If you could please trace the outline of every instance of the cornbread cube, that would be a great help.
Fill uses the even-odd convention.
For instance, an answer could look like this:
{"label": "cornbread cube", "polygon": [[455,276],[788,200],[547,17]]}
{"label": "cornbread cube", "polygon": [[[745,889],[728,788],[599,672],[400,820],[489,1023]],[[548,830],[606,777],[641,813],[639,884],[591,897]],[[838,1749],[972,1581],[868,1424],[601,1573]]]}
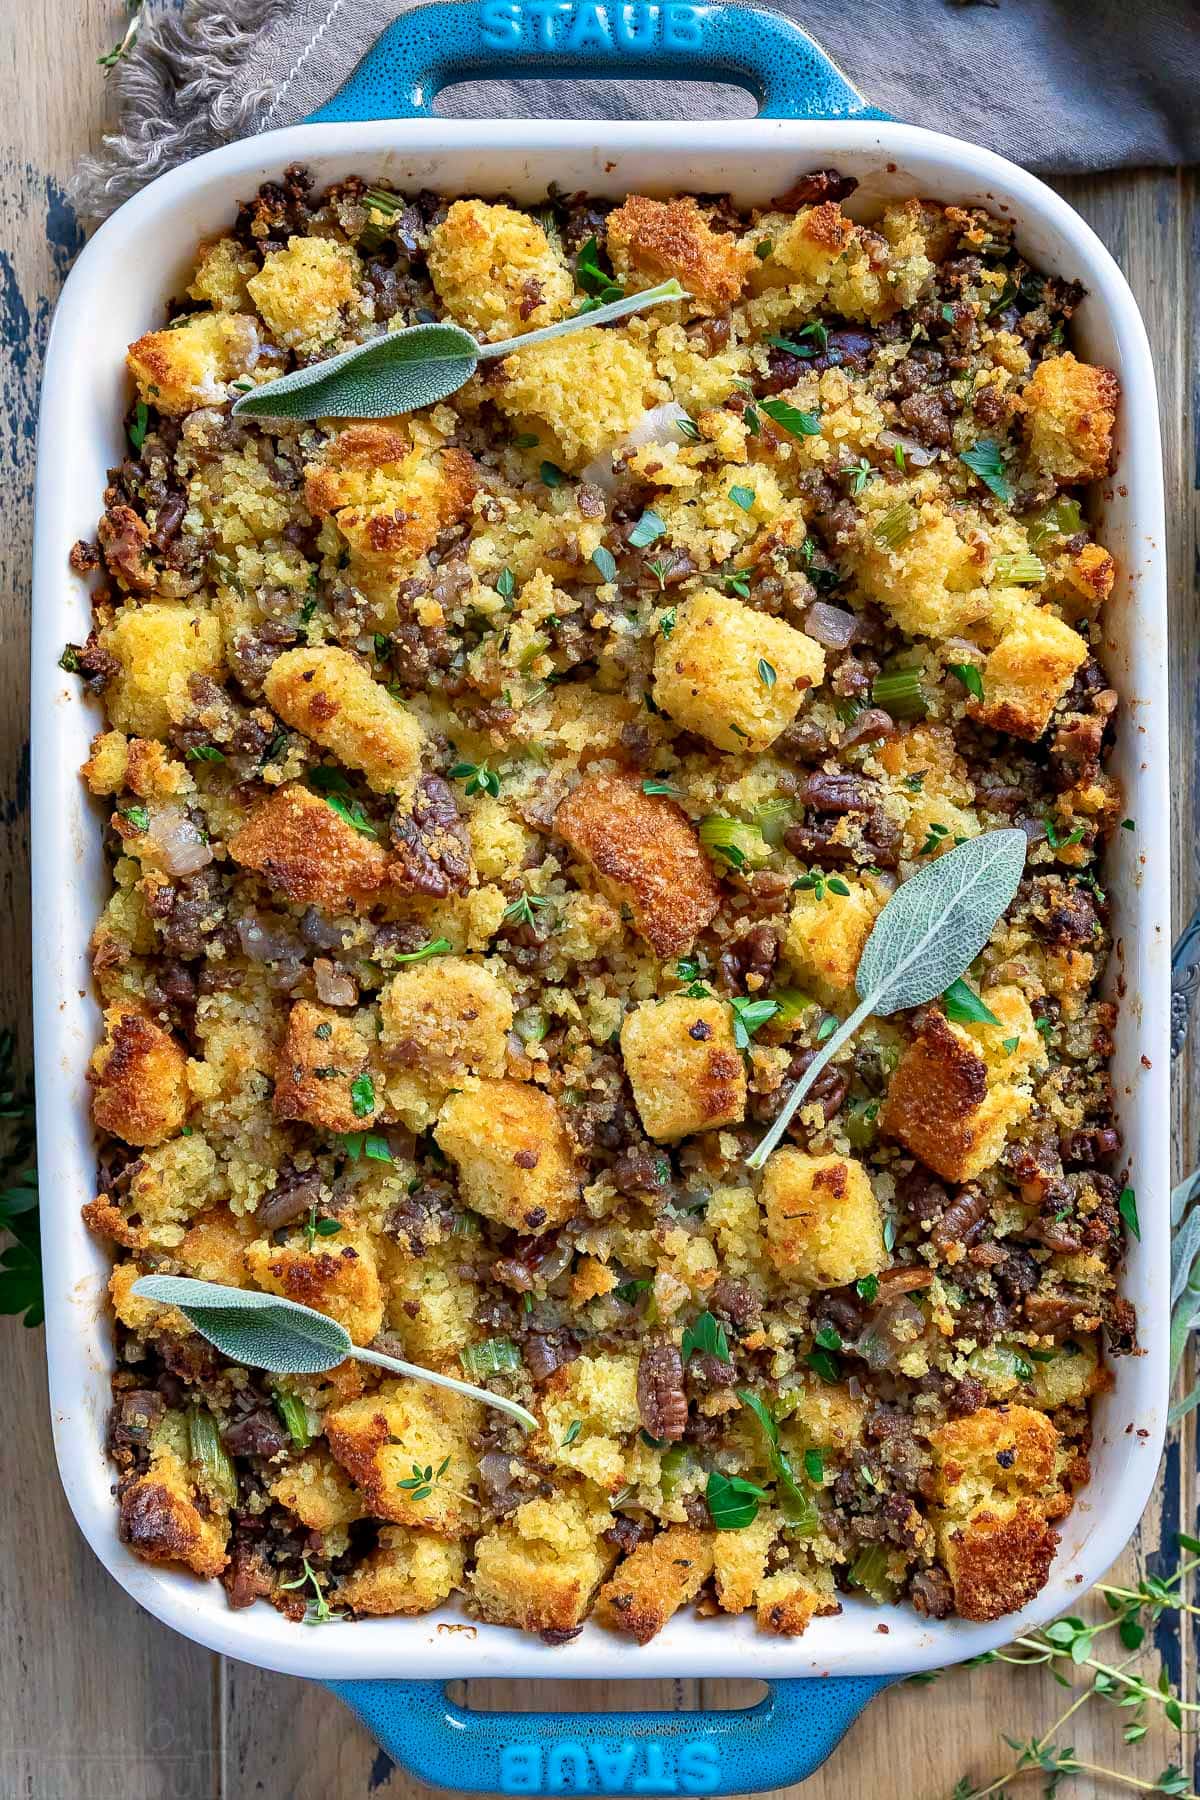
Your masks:
{"label": "cornbread cube", "polygon": [[503,360],[503,380],[491,391],[497,405],[509,418],[540,424],[551,436],[566,466],[576,468],[627,435],[653,402],[654,369],[647,355],[623,330],[593,328],[515,352]]}
{"label": "cornbread cube", "polygon": [[135,1234],[138,1247],[173,1248],[184,1242],[188,1221],[211,1205],[217,1187],[218,1167],[215,1152],[202,1135],[177,1136],[148,1150],[131,1164],[127,1194],[121,1203],[124,1214],[141,1222]]}
{"label": "cornbread cube", "polygon": [[934,1457],[937,1503],[960,1513],[982,1501],[993,1503],[1003,1497],[1044,1495],[1054,1487],[1059,1434],[1047,1415],[1025,1405],[982,1408],[962,1418],[949,1420],[929,1433],[929,1444]]}
{"label": "cornbread cube", "polygon": [[580,1193],[570,1143],[553,1100],[540,1089],[514,1080],[480,1080],[447,1097],[434,1132],[440,1148],[458,1166],[461,1194],[467,1206],[518,1231],[535,1234],[562,1223],[574,1210]]}
{"label": "cornbread cube", "polygon": [[140,398],[164,414],[180,416],[201,407],[220,406],[228,397],[227,383],[248,370],[259,345],[257,322],[251,317],[224,311],[198,314],[173,328],[145,334],[129,346],[126,359]]}
{"label": "cornbread cube", "polygon": [[981,828],[978,816],[972,808],[957,805],[931,784],[915,793],[901,792],[908,808],[902,829],[904,855],[910,858],[935,859],[961,842],[978,835]]}
{"label": "cornbread cube", "polygon": [[424,734],[418,720],[349,652],[329,645],[285,651],[272,665],[263,683],[266,697],[278,716],[350,766],[363,772],[373,791],[410,797],[419,771]]}
{"label": "cornbread cube", "polygon": [[104,1036],[91,1058],[88,1077],[92,1085],[92,1115],[98,1128],[135,1145],[151,1147],[176,1134],[186,1119],[189,1103],[186,1053],[170,1034],[136,1010],[115,1005],[104,1012]]}
{"label": "cornbread cube", "polygon": [[245,1251],[246,1266],[257,1287],[314,1308],[338,1320],[356,1344],[368,1344],[382,1326],[384,1305],[374,1252],[368,1238],[344,1228],[335,1235],[315,1240],[311,1251],[301,1242],[279,1246],[268,1238],[257,1239]]}
{"label": "cornbread cube", "polygon": [[872,483],[861,496],[864,520],[860,541],[850,556],[865,595],[884,608],[901,630],[911,636],[938,639],[961,634],[989,614],[988,590],[981,583],[981,568],[976,547],[958,532],[954,519],[933,500],[912,494],[914,528],[893,544],[875,536],[885,516],[904,501],[895,488]]}
{"label": "cornbread cube", "polygon": [[233,1214],[227,1205],[217,1205],[197,1216],[184,1237],[178,1251],[179,1260],[188,1272],[201,1279],[238,1287],[251,1285],[245,1266],[245,1249],[254,1229],[252,1218]]}
{"label": "cornbread cube", "polygon": [[1107,368],[1080,362],[1070,351],[1040,362],[1022,394],[1025,429],[1033,462],[1061,485],[1097,480],[1108,474],[1112,461],[1112,441],[1119,390],[1117,376]]}
{"label": "cornbread cube", "polygon": [[640,777],[623,772],[609,775],[588,775],[558,807],[554,828],[578,856],[591,865],[602,891],[617,904],[629,907],[634,928],[662,959],[688,951],[698,933],[712,921],[720,905],[720,887],[689,818],[668,796],[644,794]]}
{"label": "cornbread cube", "polygon": [[1077,1333],[1071,1339],[1076,1349],[1069,1353],[1065,1347],[1056,1349],[1048,1361],[1034,1363],[1033,1387],[1039,1404],[1050,1410],[1065,1406],[1083,1406],[1091,1394],[1102,1390],[1110,1378],[1100,1364],[1096,1339]]}
{"label": "cornbread cube", "polygon": [[343,820],[324,799],[296,782],[279,788],[259,805],[229,841],[228,852],[235,862],[258,873],[270,889],[299,905],[316,904],[334,913],[365,908],[386,883],[388,859],[381,845]]}
{"label": "cornbread cube", "polygon": [[788,1414],[782,1426],[783,1439],[786,1445],[793,1439],[804,1448],[814,1446],[831,1450],[847,1450],[860,1439],[866,1411],[866,1401],[843,1384],[830,1383],[815,1375],[806,1375],[801,1384],[787,1390]]}
{"label": "cornbread cube", "polygon": [[468,513],[477,487],[476,469],[469,453],[457,448],[432,449],[414,444],[410,436],[393,423],[366,421],[346,426],[324,444],[320,460],[305,467],[305,503],[316,518],[332,517],[351,550],[351,565],[370,591],[388,595],[394,604],[394,585],[434,544],[442,531]]}
{"label": "cornbread cube", "polygon": [[723,750],[751,752],[766,749],[796,717],[807,691],[824,678],[825,654],[814,641],[785,622],[755,610],[733,596],[706,589],[678,608],[676,625],[668,640],[660,637],[654,656],[655,702],[683,728],[695,731]]}
{"label": "cornbread cube", "polygon": [[122,1483],[119,1492],[119,1536],[141,1558],[152,1563],[181,1563],[203,1577],[217,1577],[227,1565],[228,1515],[225,1505],[198,1481],[193,1470],[168,1443],[155,1445],[147,1471],[132,1482]]}
{"label": "cornbread cube", "polygon": [[626,1444],[640,1423],[638,1400],[638,1353],[583,1355],[553,1373],[543,1387],[541,1402],[543,1425],[531,1448],[532,1454],[550,1467],[572,1470],[606,1492],[615,1493],[625,1484]]}
{"label": "cornbread cube", "polygon": [[693,1600],[714,1567],[713,1534],[684,1526],[672,1526],[639,1546],[621,1564],[600,1591],[594,1614],[599,1623],[630,1634],[641,1644],[647,1643],[660,1631],[676,1611]]}
{"label": "cornbread cube", "polygon": [[358,1564],[351,1575],[337,1586],[337,1602],[360,1615],[414,1615],[431,1611],[464,1585],[465,1555],[461,1544],[426,1531],[413,1531],[400,1526],[386,1526],[380,1530],[378,1548]]}
{"label": "cornbread cube", "polygon": [[836,263],[849,249],[855,237],[855,223],[832,201],[801,209],[788,221],[779,220],[780,228],[770,227],[771,252],[758,273],[761,280],[773,282],[795,280],[827,284]]}
{"label": "cornbread cube", "polygon": [[270,1495],[311,1530],[327,1533],[362,1516],[359,1498],[342,1469],[323,1448],[315,1448],[290,1462],[268,1489]]}
{"label": "cornbread cube", "polygon": [[952,1581],[956,1614],[971,1621],[987,1622],[1011,1613],[1031,1601],[1045,1587],[1059,1539],[1038,1505],[1024,1499],[1003,1510],[982,1506],[963,1519],[949,1518],[938,1522],[938,1542],[941,1560]]}
{"label": "cornbread cube", "polygon": [[1098,543],[1086,543],[1066,561],[1066,580],[1071,588],[1087,602],[1088,610],[1098,609],[1110,594],[1115,581],[1116,567],[1113,556]]}
{"label": "cornbread cube", "polygon": [[787,1147],[776,1150],[766,1162],[760,1196],[765,1211],[770,1255],[778,1274],[814,1289],[838,1287],[879,1271],[889,1260],[884,1246],[881,1214],[865,1168],[854,1159],[835,1155],[813,1156]]}
{"label": "cornbread cube", "polygon": [[286,249],[275,251],[265,256],[261,270],[247,281],[246,288],[275,341],[284,346],[313,355],[342,334],[343,309],[355,296],[360,260],[349,246],[327,238],[291,236]]}
{"label": "cornbread cube", "polygon": [[456,321],[487,341],[500,341],[552,323],[569,310],[574,294],[573,278],[536,219],[507,206],[474,199],[456,201],[431,232],[427,255],[430,277],[441,300]]}
{"label": "cornbread cube", "polygon": [[718,1601],[723,1610],[731,1614],[741,1614],[751,1605],[766,1574],[767,1557],[779,1529],[779,1519],[768,1510],[764,1510],[748,1525],[739,1531],[715,1531],[712,1540],[715,1585]]}
{"label": "cornbread cube", "polygon": [[1069,686],[1076,671],[1087,658],[1089,646],[1081,636],[1050,611],[1025,603],[987,658],[982,675],[983,699],[971,701],[970,711],[988,726],[1034,742],[1046,731],[1052,711]]}
{"label": "cornbread cube", "polygon": [[701,1130],[741,1121],[745,1113],[746,1074],[734,1040],[730,1007],[715,998],[692,999],[676,994],[659,1002],[645,1001],[624,1018],[620,1035],[621,1051],[643,1127],[652,1138],[667,1142]]}
{"label": "cornbread cube", "polygon": [[187,290],[188,297],[199,302],[207,302],[218,312],[250,312],[251,306],[245,283],[259,268],[255,257],[234,238],[222,237],[205,245],[200,252],[192,281]]}
{"label": "cornbread cube", "polygon": [[941,1012],[929,1011],[919,1033],[907,1048],[893,1074],[879,1119],[881,1132],[902,1142],[913,1154],[945,1179],[962,1183],[973,1179],[997,1160],[1004,1147],[1008,1131],[1025,1117],[1032,1101],[1006,1081],[988,1086],[988,1066],[966,1033],[948,1024]]}
{"label": "cornbread cube", "polygon": [[92,741],[90,759],[81,767],[81,773],[91,792],[96,795],[115,794],[128,790],[141,798],[167,798],[194,791],[195,784],[185,765],[171,758],[165,746],[158,741],[135,737],[127,738],[120,731],[108,731],[97,735]]}
{"label": "cornbread cube", "polygon": [[120,666],[104,690],[109,723],[117,730],[142,738],[166,738],[172,725],[185,720],[190,708],[189,684],[193,677],[218,677],[222,665],[221,629],[216,616],[176,603],[153,602],[134,607],[126,605],[100,634],[100,645]]}
{"label": "cornbread cube", "polygon": [[337,1012],[302,1000],[292,1007],[275,1066],[274,1112],[278,1118],[303,1121],[331,1132],[348,1132],[368,1127],[379,1108],[372,1079],[367,1073],[370,1049],[357,1028]]}
{"label": "cornbread cube", "polygon": [[406,967],[390,979],[380,996],[380,1046],[388,1063],[415,1067],[442,1085],[449,1085],[465,1072],[496,1078],[504,1073],[507,1035],[512,1028],[513,1010],[510,990],[476,957],[444,956],[430,962]]}
{"label": "cornbread cube", "polygon": [[850,894],[843,896],[827,886],[820,900],[812,890],[801,890],[794,895],[783,940],[783,954],[802,984],[810,984],[824,1000],[837,1000],[853,989],[859,958],[887,895],[871,878],[859,879],[843,877]]}
{"label": "cornbread cube", "polygon": [[[328,1412],[324,1424],[330,1449],[354,1482],[370,1515],[453,1539],[469,1534],[477,1511],[469,1495],[477,1471],[470,1439],[481,1423],[482,1407],[475,1401],[448,1390],[406,1381],[385,1381],[378,1390]],[[401,1486],[429,1466],[436,1472],[448,1457],[446,1472],[431,1481]],[[421,1496],[421,1486],[429,1486],[429,1494]]]}
{"label": "cornbread cube", "polygon": [[475,1546],[476,1565],[469,1582],[474,1608],[483,1620],[533,1631],[570,1631],[587,1616],[593,1594],[615,1557],[600,1535],[612,1516],[589,1505],[581,1495],[560,1488],[552,1499],[536,1499],[518,1507],[512,1519],[478,1539]]}
{"label": "cornbread cube", "polygon": [[837,1615],[842,1610],[829,1571],[815,1567],[810,1574],[788,1569],[769,1576],[759,1584],[756,1596],[756,1621],[759,1629],[778,1635],[801,1636],[813,1618]]}
{"label": "cornbread cube", "polygon": [[476,1321],[479,1286],[462,1276],[462,1245],[452,1237],[444,1243],[430,1246],[401,1237],[402,1247],[410,1253],[391,1260],[388,1284],[388,1324],[401,1338],[407,1359],[460,1376],[459,1351],[484,1335]]}
{"label": "cornbread cube", "polygon": [[692,196],[680,197],[664,202],[632,194],[606,220],[606,245],[618,279],[630,292],[675,277],[697,304],[693,311],[725,313],[741,294],[751,255],[734,237],[713,231]]}
{"label": "cornbread cube", "polygon": [[1022,990],[1014,985],[1002,984],[983,989],[980,998],[1000,1023],[970,1022],[961,1028],[973,1042],[985,1061],[989,1085],[993,1086],[998,1082],[1016,1082],[1032,1070],[1045,1068],[1049,1061],[1045,1042],[1037,1030],[1030,1006]]}

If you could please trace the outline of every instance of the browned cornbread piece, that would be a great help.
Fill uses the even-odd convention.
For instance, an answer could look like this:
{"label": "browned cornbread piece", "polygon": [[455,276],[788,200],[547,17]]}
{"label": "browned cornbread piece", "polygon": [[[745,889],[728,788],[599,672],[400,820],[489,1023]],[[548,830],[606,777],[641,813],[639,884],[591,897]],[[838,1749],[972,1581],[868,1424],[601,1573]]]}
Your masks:
{"label": "browned cornbread piece", "polygon": [[354,1025],[337,1013],[304,1000],[292,1007],[275,1066],[274,1112],[281,1119],[300,1120],[334,1133],[365,1129],[374,1117],[378,1104],[371,1081],[355,1084],[368,1068],[369,1052],[367,1043]]}
{"label": "browned cornbread piece", "polygon": [[475,1082],[450,1095],[442,1107],[434,1133],[440,1148],[457,1164],[463,1199],[471,1208],[520,1232],[539,1233],[563,1222],[574,1210],[580,1193],[570,1142],[552,1098],[530,1083],[488,1079]]}
{"label": "browned cornbread piece", "polygon": [[756,1593],[756,1621],[760,1629],[776,1635],[801,1636],[814,1618],[838,1615],[841,1610],[829,1573],[825,1571],[810,1575],[788,1569],[769,1576],[759,1584]]}
{"label": "browned cornbread piece", "polygon": [[342,428],[323,448],[321,459],[306,468],[305,500],[309,510],[318,517],[331,516],[365,571],[385,579],[409,569],[435,543],[440,532],[467,512],[477,488],[477,474],[470,453],[458,448],[435,450],[415,445],[407,433],[384,421],[367,421]]}
{"label": "browned cornbread piece", "polygon": [[[331,1450],[361,1492],[365,1508],[371,1515],[447,1537],[460,1537],[471,1531],[477,1512],[469,1493],[477,1470],[471,1439],[481,1423],[482,1409],[476,1401],[440,1388],[406,1381],[386,1381],[378,1390],[331,1411],[326,1417],[326,1435]],[[438,1468],[448,1459],[444,1473],[433,1483],[412,1482],[413,1469]]]}
{"label": "browned cornbread piece", "polygon": [[97,1126],[128,1143],[145,1147],[159,1144],[176,1133],[185,1122],[189,1101],[186,1079],[187,1063],[186,1053],[169,1033],[134,1009],[115,1006],[105,1012],[105,1035],[92,1057],[89,1074],[92,1085],[92,1113]]}
{"label": "browned cornbread piece", "polygon": [[1112,439],[1120,387],[1116,375],[1105,367],[1080,362],[1070,351],[1040,362],[1022,393],[1025,429],[1033,461],[1061,484],[1075,484],[1100,479],[1108,473],[1112,462]]}
{"label": "browned cornbread piece", "polygon": [[962,1617],[978,1621],[992,1620],[1029,1602],[1045,1584],[1058,1539],[1049,1521],[1066,1511],[1070,1500],[1055,1480],[1060,1436],[1046,1415],[1026,1406],[982,1408],[963,1419],[947,1421],[928,1435],[935,1462],[938,1543],[954,1588],[956,1609]]}
{"label": "browned cornbread piece", "polygon": [[652,1138],[667,1142],[698,1131],[741,1121],[745,1111],[747,1086],[744,1066],[734,1040],[730,1007],[715,998],[692,999],[678,994],[658,1002],[648,1001],[635,1008],[622,1023],[620,1038],[622,1055],[643,1126]]}
{"label": "browned cornbread piece", "polygon": [[883,1134],[897,1139],[940,1176],[955,1183],[971,1180],[992,1164],[1001,1153],[1009,1127],[1025,1115],[1030,1101],[1009,1083],[988,1087],[988,1066],[966,1033],[954,1030],[939,1011],[932,1009],[893,1073],[878,1123]]}
{"label": "browned cornbread piece", "polygon": [[476,1564],[469,1581],[474,1610],[486,1621],[536,1632],[570,1632],[586,1618],[597,1587],[614,1560],[614,1552],[601,1535],[612,1515],[588,1502],[583,1493],[561,1484],[553,1496],[525,1502],[509,1519],[479,1538],[475,1546]]}
{"label": "browned cornbread piece", "polygon": [[167,415],[182,415],[201,407],[219,405],[228,398],[227,382],[246,371],[256,355],[260,338],[255,319],[238,313],[212,312],[198,314],[178,322],[173,328],[145,334],[128,347],[127,362],[141,398]]}
{"label": "browned cornbread piece", "polygon": [[1077,669],[1088,659],[1088,645],[1082,637],[1048,609],[1029,604],[1015,608],[998,642],[987,657],[982,674],[983,698],[971,701],[969,710],[986,725],[1029,741],[1037,741],[1046,730],[1055,706],[1066,692]]}
{"label": "browned cornbread piece", "polygon": [[681,1526],[662,1531],[627,1557],[600,1591],[594,1614],[599,1623],[633,1635],[641,1645],[649,1642],[681,1607],[692,1601],[713,1569],[712,1534]]}
{"label": "browned cornbread piece", "polygon": [[625,279],[631,271],[649,278],[651,283],[674,276],[697,304],[696,310],[724,313],[741,295],[750,258],[734,237],[714,231],[691,196],[678,197],[666,202],[632,194],[607,218],[607,246],[617,277]]}
{"label": "browned cornbread piece", "polygon": [[336,1597],[339,1605],[348,1606],[358,1615],[413,1615],[429,1612],[464,1584],[465,1554],[461,1543],[424,1531],[413,1531],[400,1526],[384,1526],[379,1534],[378,1548],[358,1564],[349,1578],[339,1583]]}
{"label": "browned cornbread piece", "polygon": [[224,1507],[197,1480],[189,1464],[168,1444],[159,1444],[152,1453],[149,1467],[143,1475],[121,1485],[119,1492],[119,1530],[120,1538],[148,1562],[181,1564],[206,1577],[219,1576],[227,1564],[228,1517]]}
{"label": "browned cornbread piece", "polygon": [[263,682],[266,699],[284,721],[331,752],[343,763],[364,773],[371,788],[381,793],[410,796],[419,770],[424,734],[416,718],[349,652],[329,645],[286,651],[275,660]]}
{"label": "browned cornbread piece", "polygon": [[616,903],[628,905],[635,928],[662,959],[688,951],[698,933],[710,923],[720,906],[720,888],[688,816],[671,798],[643,793],[642,779],[628,772],[589,776],[558,806],[554,827],[576,853],[592,867],[602,888]]}
{"label": "browned cornbread piece", "polygon": [[880,1271],[889,1258],[884,1245],[881,1213],[865,1168],[857,1160],[836,1155],[812,1156],[789,1146],[777,1150],[767,1159],[761,1191],[770,1257],[781,1277],[815,1289],[838,1287]]}
{"label": "browned cornbread piece", "polygon": [[256,1287],[326,1313],[342,1324],[356,1344],[368,1344],[383,1323],[383,1298],[374,1252],[366,1235],[344,1228],[336,1234],[316,1240],[310,1250],[302,1241],[278,1246],[265,1237],[248,1246],[245,1257],[246,1267]]}
{"label": "browned cornbread piece", "polygon": [[296,904],[317,904],[333,912],[365,908],[386,884],[388,858],[379,843],[348,825],[323,799],[298,784],[288,784],[263,801],[231,839],[227,848],[234,861],[260,874],[269,888]]}

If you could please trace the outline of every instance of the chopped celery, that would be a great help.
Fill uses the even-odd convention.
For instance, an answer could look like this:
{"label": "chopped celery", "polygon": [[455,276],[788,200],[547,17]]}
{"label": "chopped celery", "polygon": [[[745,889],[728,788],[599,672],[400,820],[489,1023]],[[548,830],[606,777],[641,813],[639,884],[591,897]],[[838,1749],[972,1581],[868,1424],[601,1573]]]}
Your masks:
{"label": "chopped celery", "polygon": [[1045,578],[1045,566],[1040,557],[1030,553],[1018,555],[1001,555],[995,559],[994,571],[997,582],[1008,585],[1037,585]]}
{"label": "chopped celery", "polygon": [[881,548],[894,548],[913,532],[918,521],[914,507],[909,502],[902,502],[885,513],[874,527],[873,535],[876,542]]}
{"label": "chopped celery", "polygon": [[489,1375],[513,1372],[521,1366],[522,1359],[520,1351],[510,1339],[502,1337],[494,1337],[469,1346],[460,1352],[460,1360],[468,1376],[477,1381]]}
{"label": "chopped celery", "polygon": [[897,719],[921,719],[927,714],[927,703],[923,689],[920,670],[913,668],[901,668],[882,673],[874,679],[872,690],[872,701],[874,705],[886,711]]}
{"label": "chopped celery", "polygon": [[967,1368],[994,1394],[1002,1393],[1033,1379],[1033,1367],[1024,1354],[1010,1346],[992,1344],[976,1348],[968,1359]]}
{"label": "chopped celery", "polygon": [[723,858],[734,870],[765,863],[771,855],[771,847],[757,827],[746,822],[720,814],[713,814],[702,819],[699,826],[700,841],[707,851]]}
{"label": "chopped celery", "polygon": [[188,1411],[189,1460],[201,1473],[210,1488],[231,1506],[236,1505],[238,1494],[238,1482],[232,1462],[221,1444],[216,1421],[208,1409],[193,1406]]}
{"label": "chopped celery", "polygon": [[865,1151],[871,1148],[875,1142],[878,1134],[879,1101],[873,1100],[852,1102],[845,1116],[845,1131],[850,1144],[856,1151]]}
{"label": "chopped celery", "polygon": [[1032,515],[1025,526],[1031,549],[1040,550],[1047,541],[1056,537],[1071,537],[1082,528],[1082,518],[1079,501],[1061,496]]}
{"label": "chopped celery", "polygon": [[889,1552],[882,1544],[871,1544],[861,1551],[849,1570],[849,1580],[879,1603],[888,1603],[895,1598],[896,1588],[888,1573]]}
{"label": "chopped celery", "polygon": [[662,1454],[660,1465],[660,1481],[662,1497],[665,1503],[673,1499],[681,1481],[690,1464],[690,1456],[685,1446],[676,1444]]}
{"label": "chopped celery", "polygon": [[777,847],[782,843],[784,832],[794,817],[795,807],[786,799],[776,798],[761,805],[754,810],[753,821],[764,840],[773,847]]}
{"label": "chopped celery", "polygon": [[283,1390],[274,1390],[273,1395],[274,1403],[282,1421],[297,1449],[302,1450],[307,1449],[311,1441],[307,1407],[298,1397]]}
{"label": "chopped celery", "polygon": [[775,1016],[776,1023],[789,1026],[799,1023],[808,1012],[818,1004],[811,996],[801,990],[793,988],[772,989],[770,998],[776,1002],[778,1010]]}

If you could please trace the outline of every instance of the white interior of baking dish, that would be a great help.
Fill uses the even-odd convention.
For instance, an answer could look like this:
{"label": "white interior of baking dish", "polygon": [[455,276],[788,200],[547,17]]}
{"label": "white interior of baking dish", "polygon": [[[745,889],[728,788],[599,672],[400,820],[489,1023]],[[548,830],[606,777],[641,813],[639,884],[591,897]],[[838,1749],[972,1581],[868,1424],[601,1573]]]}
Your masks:
{"label": "white interior of baking dish", "polygon": [[[1168,738],[1161,467],[1153,371],[1143,326],[1125,282],[1099,240],[1051,190],[999,158],[921,129],[891,124],[723,121],[719,126],[433,121],[297,127],[238,143],[165,176],[119,211],[86,249],[63,292],[48,351],[40,440],[33,646],[34,973],[39,1137],[51,1402],[61,1474],[79,1525],[104,1565],[151,1614],[214,1650],[286,1673],[335,1677],[583,1676],[880,1674],[939,1666],[987,1650],[1069,1605],[1112,1563],[1134,1528],[1155,1479],[1166,1411],[1169,929]],[[1126,1291],[1137,1306],[1144,1354],[1115,1363],[1115,1388],[1096,1404],[1093,1479],[1063,1527],[1061,1551],[1045,1591],[1025,1612],[989,1625],[923,1622],[908,1608],[876,1609],[855,1601],[796,1641],[759,1635],[749,1618],[703,1622],[682,1613],[644,1650],[591,1626],[566,1649],[496,1627],[440,1631],[460,1614],[353,1623],[312,1631],[288,1623],[264,1604],[232,1613],[218,1584],[147,1566],[117,1542],[112,1470],[103,1451],[112,1351],[103,1295],[110,1261],[80,1223],[79,1206],[93,1195],[95,1152],[87,1117],[85,1067],[98,1030],[87,957],[88,937],[106,890],[98,814],[76,777],[100,712],[56,666],[63,643],[87,635],[88,597],[66,562],[74,539],[93,536],[107,468],[122,456],[126,344],[161,321],[164,299],[181,290],[197,239],[226,227],[237,202],[293,160],[308,165],[321,185],[352,172],[416,188],[539,199],[549,183],[603,194],[731,191],[740,203],[764,203],[810,168],[834,165],[862,183],[848,209],[866,219],[883,198],[913,193],[988,207],[1016,218],[1020,245],[1035,266],[1083,281],[1090,292],[1076,319],[1076,348],[1119,372],[1123,389],[1116,479],[1096,494],[1092,511],[1121,571],[1107,615],[1105,663],[1124,704],[1115,766],[1136,831],[1117,831],[1106,872],[1118,949],[1109,978],[1123,997],[1114,1072],[1125,1159],[1138,1189],[1143,1241],[1130,1245]]]}

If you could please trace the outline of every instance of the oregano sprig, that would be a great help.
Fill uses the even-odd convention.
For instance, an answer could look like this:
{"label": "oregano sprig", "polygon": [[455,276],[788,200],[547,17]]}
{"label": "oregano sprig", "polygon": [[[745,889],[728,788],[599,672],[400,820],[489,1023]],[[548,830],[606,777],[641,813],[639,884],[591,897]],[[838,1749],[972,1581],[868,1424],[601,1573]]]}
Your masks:
{"label": "oregano sprig", "polygon": [[531,1431],[538,1428],[537,1418],[516,1402],[450,1376],[354,1344],[341,1324],[315,1309],[257,1290],[245,1290],[186,1277],[156,1275],[143,1277],[134,1284],[133,1293],[179,1310],[196,1330],[226,1356],[243,1365],[282,1375],[309,1375],[324,1372],[349,1357],[395,1373],[457,1392],[510,1415]]}
{"label": "oregano sprig", "polygon": [[931,1002],[959,980],[986,943],[997,920],[1011,902],[1024,869],[1028,838],[1022,830],[1006,829],[984,833],[952,849],[902,883],[879,914],[860,958],[855,982],[860,1004],[826,1040],[795,1086],[767,1134],[748,1159],[749,1168],[761,1169],[822,1069],[871,1015],[884,1016]]}
{"label": "oregano sprig", "polygon": [[689,297],[674,278],[642,292],[580,313],[512,339],[480,344],[468,330],[450,321],[429,322],[386,333],[322,361],[291,372],[240,397],[231,409],[235,416],[300,419],[392,417],[432,405],[459,390],[475,372],[480,362],[497,359],[565,335],[609,323],[648,307]]}

